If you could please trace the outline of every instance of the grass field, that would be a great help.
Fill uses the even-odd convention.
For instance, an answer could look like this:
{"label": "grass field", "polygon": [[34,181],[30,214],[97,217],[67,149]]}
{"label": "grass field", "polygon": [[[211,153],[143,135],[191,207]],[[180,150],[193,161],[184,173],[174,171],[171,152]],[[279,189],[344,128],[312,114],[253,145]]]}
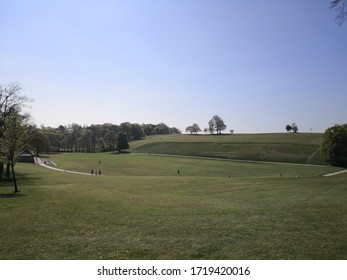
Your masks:
{"label": "grass field", "polygon": [[133,154],[56,154],[49,157],[63,169],[88,172],[92,169],[102,169],[102,176],[86,176],[54,171],[32,164],[17,164],[20,194],[14,196],[10,182],[0,182],[0,259],[347,259],[346,221],[347,205],[346,174],[323,178],[322,174],[341,170],[335,167],[268,163],[256,163]]}
{"label": "grass field", "polygon": [[132,152],[159,154],[164,154],[194,156],[249,160],[300,163],[321,164],[326,165],[325,159],[319,152],[319,148],[322,135],[318,133],[279,133],[275,134],[246,134],[224,135],[174,135],[154,136],[148,137],[144,140],[131,143],[131,148]]}

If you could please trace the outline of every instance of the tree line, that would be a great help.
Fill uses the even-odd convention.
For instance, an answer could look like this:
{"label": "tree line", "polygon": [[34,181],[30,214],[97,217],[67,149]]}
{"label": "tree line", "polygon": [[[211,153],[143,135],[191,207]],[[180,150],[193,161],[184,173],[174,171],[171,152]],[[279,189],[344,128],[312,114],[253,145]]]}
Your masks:
{"label": "tree line", "polygon": [[146,136],[152,135],[169,134],[181,134],[180,130],[174,127],[171,128],[163,123],[155,124],[142,124],[126,122],[117,125],[109,123],[86,126],[82,126],[75,123],[65,126],[61,125],[57,128],[47,127],[43,126],[39,128],[35,125],[29,126],[29,131],[28,144],[34,151],[37,156],[41,153],[60,152],[103,152],[112,151],[112,152],[124,150],[129,148],[128,142],[138,140]]}
{"label": "tree line", "polygon": [[[16,82],[5,86],[0,85],[0,180],[4,175],[8,178],[12,177],[14,185],[14,192],[18,192],[16,177],[14,166],[18,159],[20,154],[25,149],[33,150],[37,157],[40,153],[61,152],[92,152],[121,151],[129,148],[128,141],[134,141],[150,135],[173,134],[181,134],[180,130],[174,127],[170,128],[165,123],[153,124],[141,124],[126,122],[117,125],[108,123],[99,125],[82,126],[75,123],[65,126],[61,125],[57,128],[45,127],[38,127],[29,123],[30,116],[22,113],[22,109],[31,101],[26,96],[21,94],[21,87]],[[342,125],[336,125],[327,129],[323,135],[320,148],[326,159],[334,165],[347,166],[347,124]],[[224,121],[218,115],[214,115],[208,123],[209,127],[204,129],[205,134],[206,132],[221,134],[226,128]],[[202,130],[196,123],[186,128],[186,132],[197,134]],[[297,124],[286,125],[286,131],[298,132]]]}

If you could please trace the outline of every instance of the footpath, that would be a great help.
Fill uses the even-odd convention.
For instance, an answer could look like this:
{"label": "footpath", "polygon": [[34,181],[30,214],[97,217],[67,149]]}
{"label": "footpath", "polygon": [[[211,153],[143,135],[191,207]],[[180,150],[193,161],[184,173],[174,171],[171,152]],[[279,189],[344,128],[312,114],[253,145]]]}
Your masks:
{"label": "footpath", "polygon": [[[299,165],[303,165],[316,166],[318,165],[306,164],[285,163],[277,162],[267,162],[261,161],[239,160],[228,159],[212,158],[203,157],[185,156],[168,155],[162,154],[144,154],[139,153],[137,154],[152,156],[161,156],[174,157],[189,158],[218,160],[227,161],[248,162],[254,163],[273,164],[284,164]],[[46,161],[44,161],[40,158],[36,157],[35,162],[41,166],[49,169],[61,172],[75,174],[92,176],[94,174],[89,173],[73,171],[61,169],[57,168],[55,164],[51,161],[50,160],[48,165]],[[344,173],[347,173],[347,169],[340,171],[336,172],[322,175],[322,176],[329,177],[337,175]]]}
{"label": "footpath", "polygon": [[47,163],[40,158],[36,157],[35,162],[36,160],[36,163],[43,167],[56,171],[67,173],[83,175],[87,175],[90,176],[93,174],[88,173],[73,171],[61,169],[55,167],[47,164]]}
{"label": "footpath", "polygon": [[342,170],[342,171],[331,173],[323,175],[323,176],[328,177],[338,175],[343,173],[347,173],[347,170]]}

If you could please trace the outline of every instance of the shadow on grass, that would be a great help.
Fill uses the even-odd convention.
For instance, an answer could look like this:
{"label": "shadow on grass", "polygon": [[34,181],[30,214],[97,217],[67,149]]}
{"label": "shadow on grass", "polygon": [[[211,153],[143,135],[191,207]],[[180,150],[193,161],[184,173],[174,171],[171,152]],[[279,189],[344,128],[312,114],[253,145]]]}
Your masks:
{"label": "shadow on grass", "polygon": [[3,198],[9,198],[24,197],[25,195],[26,194],[16,193],[0,193],[0,199]]}

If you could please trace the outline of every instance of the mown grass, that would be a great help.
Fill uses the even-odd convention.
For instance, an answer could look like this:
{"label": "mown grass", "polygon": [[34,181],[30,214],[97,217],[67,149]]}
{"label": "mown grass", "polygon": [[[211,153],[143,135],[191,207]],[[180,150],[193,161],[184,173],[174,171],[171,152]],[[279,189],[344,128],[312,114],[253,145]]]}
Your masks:
{"label": "mown grass", "polygon": [[193,156],[248,160],[282,162],[319,164],[327,164],[324,158],[319,152],[319,147],[321,139],[321,134],[315,133],[296,133],[279,133],[275,134],[260,134],[212,135],[174,135],[152,136],[142,140],[131,143],[131,151],[139,153],[164,154]]}
{"label": "mown grass", "polygon": [[0,182],[0,259],[345,259],[347,255],[347,246],[345,233],[347,229],[346,174],[330,177],[319,176],[339,169],[333,167],[272,164],[239,163],[230,161],[135,155],[89,154],[61,154],[50,157],[62,168],[88,172],[91,168],[102,169],[103,176],[85,176],[53,171],[31,164],[17,164],[20,191],[19,195],[12,195],[12,187],[9,182]]}

